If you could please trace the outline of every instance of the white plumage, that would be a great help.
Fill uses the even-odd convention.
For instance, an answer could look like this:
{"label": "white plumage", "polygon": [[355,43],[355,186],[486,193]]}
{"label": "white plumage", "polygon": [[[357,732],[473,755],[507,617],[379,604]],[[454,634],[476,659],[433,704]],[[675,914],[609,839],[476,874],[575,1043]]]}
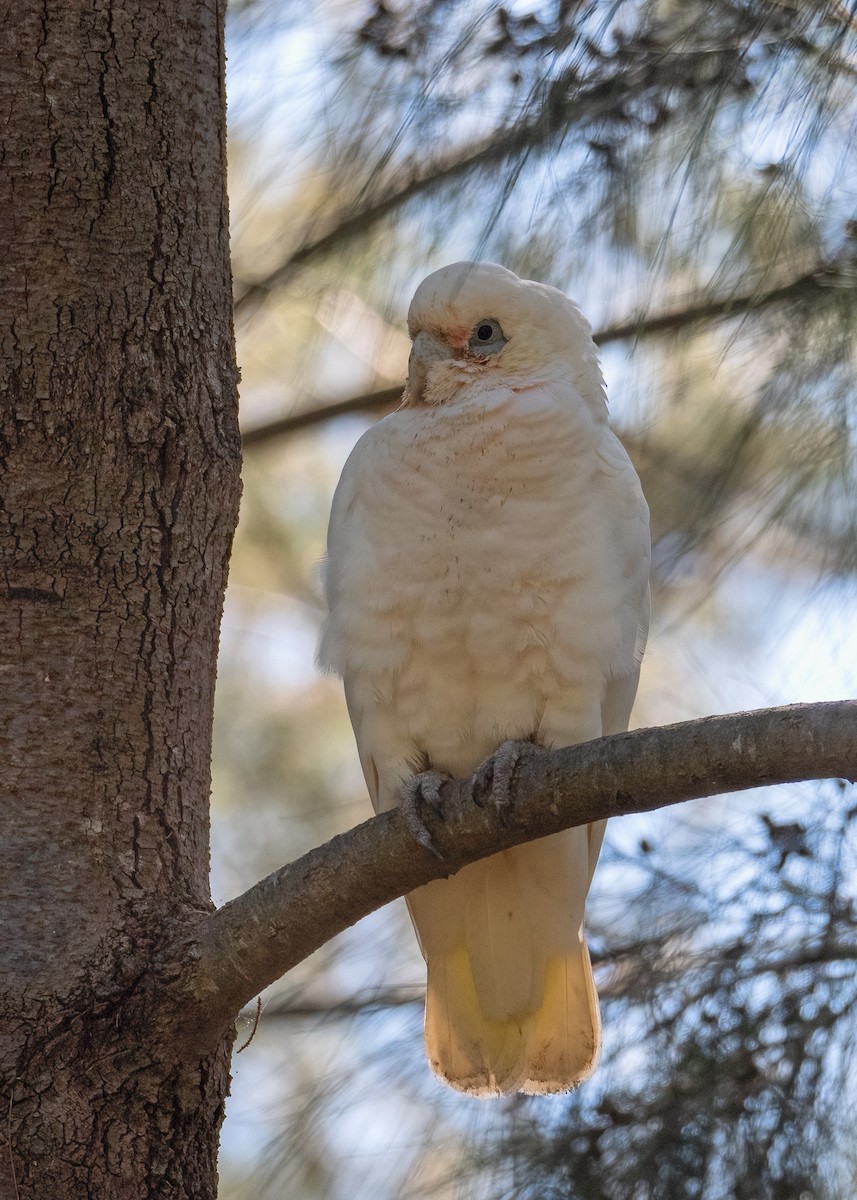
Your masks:
{"label": "white plumage", "polygon": [[[413,349],[402,407],[366,432],[348,459],[334,499],[329,530],[326,589],[329,611],[319,654],[321,663],[341,675],[366,780],[376,812],[398,804],[402,782],[428,768],[464,778],[506,739],[529,739],[551,749],[627,729],[648,629],[649,514],[633,466],[607,423],[606,399],[589,326],[565,295],[492,264],[458,263],[432,274],[418,288],[408,316]],[[583,931],[584,904],[603,836],[601,822],[505,851],[413,892],[407,900],[428,969],[426,1039],[431,1066],[452,1087],[482,1095],[518,1090],[539,1093],[567,1090],[592,1072],[601,1045],[598,1003]]]}

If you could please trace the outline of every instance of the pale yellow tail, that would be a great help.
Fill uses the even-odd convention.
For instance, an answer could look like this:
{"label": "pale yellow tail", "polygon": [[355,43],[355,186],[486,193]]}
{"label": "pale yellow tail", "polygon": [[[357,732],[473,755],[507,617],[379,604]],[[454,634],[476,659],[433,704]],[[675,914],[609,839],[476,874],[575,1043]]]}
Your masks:
{"label": "pale yellow tail", "polygon": [[601,1043],[601,1029],[598,1005],[587,948],[582,939],[577,957],[553,958],[547,963],[542,1004],[535,1010],[502,1020],[486,1017],[480,1006],[465,948],[429,966],[425,1029],[427,1054],[433,1070],[446,1082],[460,1091],[485,1096],[515,1091],[543,1094],[568,1090],[589,1076],[596,1065]]}
{"label": "pale yellow tail", "polygon": [[569,1090],[592,1073],[601,1047],[601,1028],[597,995],[582,927],[583,903],[589,883],[587,831],[578,828],[512,849],[463,869],[457,876],[425,886],[407,899],[428,967],[425,1032],[428,1057],[435,1072],[455,1089],[484,1097],[514,1091],[542,1094]]}

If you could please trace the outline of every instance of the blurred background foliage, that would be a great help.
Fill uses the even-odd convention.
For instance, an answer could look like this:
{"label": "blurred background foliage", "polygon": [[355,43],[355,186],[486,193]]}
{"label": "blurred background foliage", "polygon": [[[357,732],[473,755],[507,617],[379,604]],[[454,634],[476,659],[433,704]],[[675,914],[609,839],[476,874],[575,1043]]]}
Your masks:
{"label": "blurred background foliage", "polygon": [[[634,721],[649,724],[760,705],[855,695],[857,211],[857,6],[853,0],[557,0],[541,3],[233,0],[228,15],[231,209],[245,452],[245,490],[224,623],[216,729],[213,865],[217,901],[370,813],[339,687],[312,665],[320,614],[317,579],[332,491],[346,455],[366,424],[395,405],[408,360],[404,318],[413,287],[431,270],[461,258],[490,258],[570,292],[591,320],[601,346],[614,423],[638,466],[653,513],[655,619]],[[359,1200],[364,1197],[835,1200],[857,1197],[855,1038],[855,792],[833,782],[700,802],[611,825],[588,916],[603,1005],[605,1048],[601,1070],[573,1096],[475,1103],[445,1090],[431,1077],[420,1048],[422,964],[401,903],[347,931],[269,992],[253,1042],[237,1058],[222,1153],[222,1200]]]}

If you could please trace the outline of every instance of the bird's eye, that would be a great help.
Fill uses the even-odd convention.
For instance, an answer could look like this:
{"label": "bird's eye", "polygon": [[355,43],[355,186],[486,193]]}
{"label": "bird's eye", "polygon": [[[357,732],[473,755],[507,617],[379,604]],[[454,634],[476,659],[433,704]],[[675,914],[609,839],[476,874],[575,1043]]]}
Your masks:
{"label": "bird's eye", "polygon": [[499,352],[508,340],[504,335],[501,327],[498,321],[492,318],[484,318],[476,324],[469,340],[469,348],[481,355],[491,354]]}

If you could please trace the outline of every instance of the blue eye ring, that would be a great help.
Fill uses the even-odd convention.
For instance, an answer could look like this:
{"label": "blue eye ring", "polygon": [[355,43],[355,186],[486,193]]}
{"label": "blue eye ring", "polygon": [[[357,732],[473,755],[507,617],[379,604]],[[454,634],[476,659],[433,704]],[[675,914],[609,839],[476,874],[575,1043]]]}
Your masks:
{"label": "blue eye ring", "polygon": [[471,351],[481,355],[498,353],[507,342],[499,322],[494,318],[482,318],[473,328],[468,344]]}

